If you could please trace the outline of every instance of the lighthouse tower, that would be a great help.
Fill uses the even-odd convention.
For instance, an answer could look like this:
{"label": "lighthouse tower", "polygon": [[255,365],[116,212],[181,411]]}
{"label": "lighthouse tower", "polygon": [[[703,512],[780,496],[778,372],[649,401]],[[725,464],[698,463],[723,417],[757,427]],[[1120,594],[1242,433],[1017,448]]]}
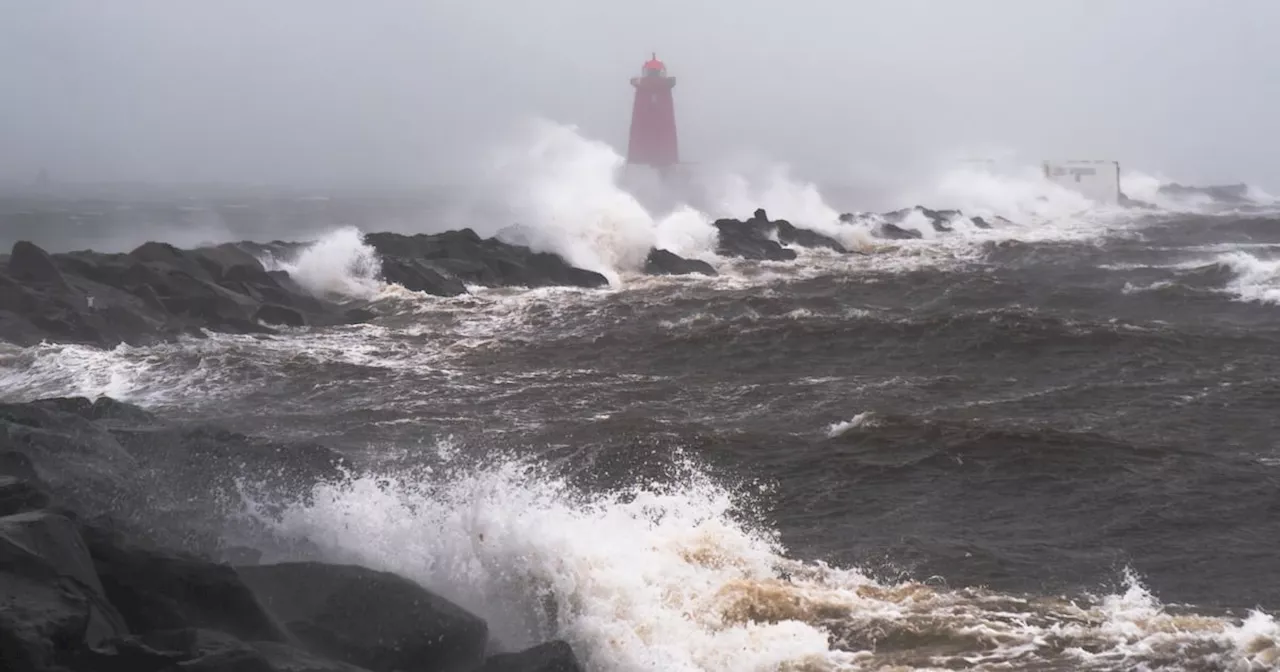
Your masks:
{"label": "lighthouse tower", "polygon": [[674,77],[668,76],[665,65],[655,55],[642,66],[641,75],[630,80],[635,91],[627,157],[628,164],[648,165],[662,171],[679,163],[673,96],[672,90],[677,82]]}

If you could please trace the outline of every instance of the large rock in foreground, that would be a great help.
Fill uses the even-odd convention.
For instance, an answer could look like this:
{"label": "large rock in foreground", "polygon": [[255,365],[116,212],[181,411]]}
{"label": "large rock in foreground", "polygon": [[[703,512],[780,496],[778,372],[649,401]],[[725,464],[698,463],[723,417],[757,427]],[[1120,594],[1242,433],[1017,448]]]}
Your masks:
{"label": "large rock in foreground", "polygon": [[306,648],[317,653],[378,672],[445,670],[471,670],[483,661],[488,634],[485,622],[449,601],[402,577],[361,567],[303,563],[247,566],[237,570],[266,606]]}
{"label": "large rock in foreground", "polygon": [[[38,477],[87,460],[94,471],[133,464],[132,441],[110,442],[111,432],[144,432],[167,426],[143,410],[113,401],[70,398],[0,406],[0,500],[5,515],[0,515],[0,669],[28,672],[180,672],[474,672],[579,672],[581,668],[568,644],[556,642],[486,658],[488,628],[483,620],[405,578],[371,569],[303,562],[234,568],[199,555],[165,549],[135,534],[143,520],[128,528],[101,517],[97,506],[84,509],[94,520],[64,507],[68,501],[92,502],[81,492],[71,501],[63,494],[85,489],[87,473],[77,472],[56,479],[65,490],[54,490]],[[182,448],[149,445],[146,453],[156,457]],[[163,443],[187,432],[153,434],[153,443]],[[229,434],[221,439],[235,446],[254,440]],[[174,464],[157,457],[148,467],[163,470]],[[196,431],[208,440],[222,435],[202,427]]]}

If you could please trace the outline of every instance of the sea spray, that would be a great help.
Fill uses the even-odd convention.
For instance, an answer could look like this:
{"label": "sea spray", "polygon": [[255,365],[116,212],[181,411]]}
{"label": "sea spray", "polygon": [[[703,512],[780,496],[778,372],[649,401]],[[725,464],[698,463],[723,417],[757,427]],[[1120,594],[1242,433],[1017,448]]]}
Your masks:
{"label": "sea spray", "polygon": [[269,270],[277,269],[285,271],[304,288],[318,296],[339,296],[355,298],[373,298],[384,287],[380,279],[381,261],[375,249],[364,242],[362,232],[355,227],[347,226],[325,233],[287,259],[268,258],[262,261]]}

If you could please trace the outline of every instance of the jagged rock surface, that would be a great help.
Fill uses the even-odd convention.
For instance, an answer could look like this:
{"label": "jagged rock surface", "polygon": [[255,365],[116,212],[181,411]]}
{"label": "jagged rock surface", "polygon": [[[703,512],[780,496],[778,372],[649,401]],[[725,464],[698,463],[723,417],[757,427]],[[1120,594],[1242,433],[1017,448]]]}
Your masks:
{"label": "jagged rock surface", "polygon": [[[296,257],[307,245],[280,241],[265,243],[242,242],[185,250],[160,242],[147,242],[128,253],[113,254],[85,251],[51,254],[28,241],[18,241],[0,268],[0,339],[26,346],[45,340],[110,347],[122,343],[141,345],[185,335],[202,336],[205,330],[236,333],[271,334],[282,328],[352,324],[374,319],[377,315],[359,301],[334,295],[316,296],[283,270],[267,270],[259,259]],[[411,290],[445,297],[466,294],[469,286],[570,286],[592,288],[608,286],[608,278],[597,272],[575,267],[557,255],[463,229],[434,234],[372,233],[363,239],[378,253],[381,278]],[[850,251],[835,238],[784,220],[772,220],[759,208],[749,220],[721,219],[713,223],[718,233],[718,255],[763,261],[792,261],[798,256],[793,247],[822,248],[845,254]],[[936,231],[948,234],[961,212],[916,207],[879,215],[872,235],[889,239],[921,238],[923,233],[902,224],[911,213],[921,213]],[[643,270],[652,275],[716,274],[715,268],[703,261],[683,258],[665,249],[651,249]],[[983,217],[970,220],[981,229],[991,226]],[[841,215],[841,222],[852,223],[853,215]]]}
{"label": "jagged rock surface", "polygon": [[370,233],[365,239],[382,257],[384,277],[409,289],[442,296],[453,296],[467,292],[464,285],[541,287],[554,286],[602,287],[608,285],[608,280],[601,274],[572,266],[555,254],[534,251],[527,247],[510,244],[494,238],[483,239],[471,229],[434,234],[421,234],[410,236],[393,233]]}
{"label": "jagged rock surface", "polygon": [[[103,670],[241,672],[361,672],[580,671],[581,667],[567,643],[551,642],[522,651],[487,656],[488,628],[483,620],[403,577],[362,567],[303,562],[233,567],[198,554],[161,547],[146,536],[91,509],[92,518],[67,508],[66,492],[85,489],[87,472],[59,473],[77,461],[87,461],[97,468],[126,470],[148,455],[164,455],[184,448],[160,445],[186,434],[136,407],[106,399],[63,398],[0,406],[0,617],[0,669],[28,672],[97,672]],[[262,442],[230,433],[198,429],[203,441],[234,447]],[[150,446],[110,440],[114,434],[137,435],[156,431]],[[52,474],[60,490],[38,476]]]}
{"label": "jagged rock surface", "polygon": [[645,272],[650,275],[676,275],[699,274],[710,276],[719,275],[714,267],[705,261],[683,258],[667,250],[654,248],[650,251],[646,259]]}

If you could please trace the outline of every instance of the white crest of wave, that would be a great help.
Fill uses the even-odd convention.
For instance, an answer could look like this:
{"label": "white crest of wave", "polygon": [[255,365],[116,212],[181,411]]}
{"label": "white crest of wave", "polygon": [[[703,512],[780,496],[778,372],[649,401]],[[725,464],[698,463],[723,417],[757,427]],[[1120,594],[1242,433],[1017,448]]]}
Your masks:
{"label": "white crest of wave", "polygon": [[1226,289],[1246,301],[1280,304],[1280,259],[1263,259],[1242,251],[1235,251],[1218,256],[1214,262],[1228,266],[1234,272],[1234,278],[1227,284]]}
{"label": "white crest of wave", "polygon": [[1121,187],[1126,195],[1137,200],[1154,205],[1164,210],[1175,212],[1200,212],[1214,205],[1214,199],[1207,194],[1197,192],[1175,195],[1160,191],[1161,187],[1172,182],[1160,173],[1152,174],[1135,171],[1125,171],[1121,177]]}
{"label": "white crest of wave", "polygon": [[575,127],[535,119],[521,140],[499,152],[491,176],[506,187],[505,198],[519,226],[520,242],[538,251],[555,252],[572,265],[605,274],[616,285],[620,273],[639,270],[652,247],[661,247],[690,258],[712,253],[717,235],[704,216],[684,205],[659,218],[647,210],[635,196],[619,185],[625,161],[610,145],[584,137]]}
{"label": "white crest of wave", "polygon": [[957,209],[969,216],[1002,217],[1018,223],[1035,223],[1072,218],[1097,208],[1098,204],[1081,194],[1044,179],[1040,167],[1020,166],[998,169],[976,165],[962,165],[942,172],[932,186],[915,194],[909,201],[937,209]]}
{"label": "white crest of wave", "polygon": [[775,568],[781,554],[773,539],[733,520],[731,493],[701,479],[680,487],[643,486],[612,494],[583,494],[526,462],[511,461],[486,469],[451,476],[435,487],[413,477],[357,478],[340,485],[317,485],[310,505],[290,508],[269,523],[281,536],[310,539],[331,561],[356,563],[402,574],[438,591],[489,621],[492,635],[508,647],[522,647],[556,636],[568,640],[591,670],[719,670],[774,669],[788,661],[831,656],[826,632],[801,621],[753,622],[732,616],[743,582],[764,585],[778,581]]}
{"label": "white crest of wave", "polygon": [[829,235],[850,247],[863,248],[872,242],[864,228],[840,224],[838,211],[828,204],[815,185],[794,178],[786,165],[764,161],[706,164],[688,169],[670,183],[660,184],[646,169],[626,165],[624,158],[608,144],[583,136],[576,127],[536,119],[517,140],[498,152],[486,178],[499,186],[517,226],[508,229],[505,238],[533,249],[557,253],[573,265],[600,272],[616,284],[620,274],[640,270],[651,247],[666,249],[681,256],[713,261],[719,237],[711,222],[715,218],[748,219],[757,208],[764,208],[772,219],[787,219],[797,226]]}
{"label": "white crest of wave", "polygon": [[1280,199],[1263,188],[1249,183],[1246,187],[1246,196],[1259,205],[1273,205],[1280,204]]}
{"label": "white crest of wave", "polygon": [[857,414],[848,420],[834,423],[828,426],[826,434],[830,438],[836,438],[843,435],[852,429],[876,426],[879,422],[875,413],[870,411]]}
{"label": "white crest of wave", "polygon": [[289,259],[264,259],[262,264],[270,270],[284,270],[306,290],[318,296],[338,296],[354,298],[372,298],[380,292],[384,285],[380,280],[381,260],[376,250],[364,242],[362,232],[355,227],[347,226],[321,235],[318,239],[302,248]]}
{"label": "white crest of wave", "polygon": [[709,166],[707,170],[698,174],[695,180],[695,188],[700,191],[698,198],[714,216],[742,219],[749,216],[757,208],[764,208],[771,220],[785,219],[798,226],[830,236],[850,248],[865,248],[873,243],[865,228],[846,225],[839,222],[840,213],[827,202],[816,184],[794,177],[788,164],[743,158],[734,163]]}
{"label": "white crest of wave", "polygon": [[[1275,660],[1280,632],[1272,616],[1258,612],[1241,622],[1202,616],[1193,622],[1169,612],[1130,574],[1127,591],[1082,604],[1051,600],[1039,611],[1010,615],[1006,607],[1022,601],[968,591],[938,590],[916,583],[881,585],[860,573],[787,558],[771,532],[755,529],[737,519],[734,493],[690,469],[677,485],[642,484],[614,493],[584,493],[532,461],[508,460],[483,468],[440,474],[407,473],[360,477],[314,487],[305,504],[260,506],[248,496],[249,513],[283,541],[306,540],[318,547],[322,560],[373,567],[406,576],[453,600],[488,621],[491,634],[504,648],[516,649],[554,638],[566,639],[589,669],[628,672],[646,670],[864,669],[876,652],[860,649],[879,638],[933,632],[950,639],[981,631],[1000,648],[981,653],[998,670],[1034,651],[1052,654],[1049,639],[1067,642],[1063,656],[1114,662],[1130,658],[1140,668],[1144,659],[1194,647],[1217,649],[1211,655],[1247,667],[1250,661]],[[282,559],[267,551],[264,562]]]}

